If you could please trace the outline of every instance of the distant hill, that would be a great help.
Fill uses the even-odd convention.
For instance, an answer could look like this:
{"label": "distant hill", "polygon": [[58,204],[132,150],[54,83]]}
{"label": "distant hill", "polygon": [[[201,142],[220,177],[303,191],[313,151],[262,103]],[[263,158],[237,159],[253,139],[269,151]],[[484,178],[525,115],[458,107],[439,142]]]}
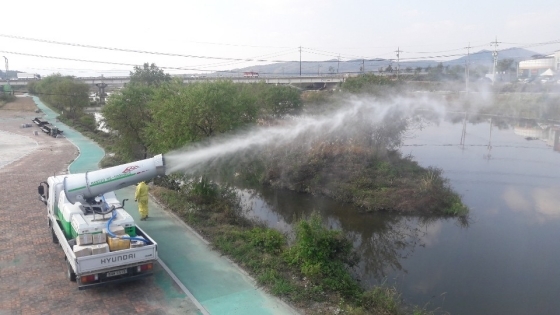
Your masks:
{"label": "distant hill", "polygon": [[[524,60],[530,59],[534,55],[538,55],[538,53],[533,51],[528,50],[521,48],[508,48],[510,49],[505,49],[498,52],[498,59],[513,59],[517,62]],[[481,50],[481,51],[473,53],[468,57],[471,63],[487,65],[493,65],[493,60],[492,51],[486,50]],[[444,65],[464,65],[467,59],[467,56],[464,56],[457,59],[444,62]]]}
{"label": "distant hill", "polygon": [[[315,61],[311,62],[307,61],[301,63],[301,71],[302,75],[312,75],[334,73],[359,73],[364,63],[366,72],[378,71],[381,67],[385,69],[390,63],[394,69],[396,66],[396,61],[387,59],[365,60],[366,61],[356,60],[341,61],[340,64],[337,60]],[[234,76],[239,75],[239,72],[257,72],[263,75],[299,75],[300,71],[300,66],[299,62],[286,62],[271,64],[254,66],[231,70],[231,74],[227,72],[223,72],[223,76]],[[539,53],[521,48],[510,48],[498,51],[498,59],[513,59],[517,62],[529,59]],[[492,51],[486,50],[481,50],[470,54],[469,58],[471,66],[482,65],[482,66],[491,67],[493,63]],[[400,68],[403,69],[409,67],[413,69],[420,67],[424,68],[437,66],[440,62],[426,59],[427,60],[403,61],[400,62]],[[468,56],[463,56],[459,58],[442,62],[443,66],[465,65]]]}

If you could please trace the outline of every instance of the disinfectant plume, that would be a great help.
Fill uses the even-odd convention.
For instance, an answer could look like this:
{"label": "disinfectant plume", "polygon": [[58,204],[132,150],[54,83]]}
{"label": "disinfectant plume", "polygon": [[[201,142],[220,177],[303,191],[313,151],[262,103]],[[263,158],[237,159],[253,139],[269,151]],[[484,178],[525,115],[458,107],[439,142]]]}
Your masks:
{"label": "disinfectant plume", "polygon": [[385,118],[398,113],[402,115],[412,115],[421,110],[428,110],[440,119],[444,116],[445,110],[441,103],[427,97],[417,98],[397,98],[390,102],[382,102],[371,100],[354,98],[343,104],[339,110],[328,115],[308,116],[300,116],[285,120],[280,126],[256,128],[236,135],[218,137],[208,143],[191,146],[165,154],[167,169],[166,174],[177,172],[193,173],[217,160],[230,157],[237,154],[260,150],[271,146],[276,147],[297,141],[301,141],[302,137],[309,139],[330,134],[344,134],[355,129],[359,125],[365,123],[373,125],[380,124]]}

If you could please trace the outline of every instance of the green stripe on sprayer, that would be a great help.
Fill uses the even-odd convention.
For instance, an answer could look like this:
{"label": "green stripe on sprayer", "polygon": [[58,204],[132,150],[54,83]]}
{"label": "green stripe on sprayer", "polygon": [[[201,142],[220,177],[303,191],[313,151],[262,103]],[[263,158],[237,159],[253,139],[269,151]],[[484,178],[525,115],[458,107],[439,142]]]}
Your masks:
{"label": "green stripe on sprayer", "polygon": [[69,192],[70,192],[83,189],[87,187],[86,186],[83,186],[69,190]]}
{"label": "green stripe on sprayer", "polygon": [[[108,183],[114,181],[129,177],[136,175],[136,173],[128,173],[130,174],[120,175],[117,177],[110,179],[102,181],[97,181],[92,184],[88,185],[91,187],[93,187],[99,185]],[[69,192],[74,192],[72,191],[80,190],[86,188],[86,186],[83,186],[69,190]]]}

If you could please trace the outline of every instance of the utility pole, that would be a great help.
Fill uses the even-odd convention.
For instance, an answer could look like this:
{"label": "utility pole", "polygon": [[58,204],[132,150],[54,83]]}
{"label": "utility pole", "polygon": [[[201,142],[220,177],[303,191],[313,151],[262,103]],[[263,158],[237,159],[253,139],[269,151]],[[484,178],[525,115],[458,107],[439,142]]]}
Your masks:
{"label": "utility pole", "polygon": [[363,59],[362,62],[362,74],[365,74],[365,59]]}
{"label": "utility pole", "polygon": [[466,47],[465,47],[467,50],[467,55],[465,71],[466,85],[466,94],[468,97],[469,89],[469,73],[470,55],[470,42],[469,45]]}
{"label": "utility pole", "polygon": [[400,62],[400,52],[403,52],[401,51],[400,51],[400,47],[398,47],[397,51],[394,52],[396,52],[397,60],[397,81],[399,78]]}
{"label": "utility pole", "polygon": [[6,79],[9,91],[11,91],[9,77],[8,73],[9,69],[8,58],[4,56],[3,57],[5,60],[5,71]]}
{"label": "utility pole", "polygon": [[494,50],[492,54],[493,56],[494,61],[493,66],[493,77],[492,84],[493,86],[496,78],[497,59],[498,55],[497,48],[499,43],[501,43],[502,42],[497,42],[497,36],[495,40],[495,41],[490,44],[494,46]]}
{"label": "utility pole", "polygon": [[339,69],[340,57],[340,53],[337,60],[337,75],[339,73]]}
{"label": "utility pole", "polygon": [[301,49],[302,51],[301,47],[302,48],[300,45],[299,49],[300,59],[299,66],[300,78],[301,76]]}

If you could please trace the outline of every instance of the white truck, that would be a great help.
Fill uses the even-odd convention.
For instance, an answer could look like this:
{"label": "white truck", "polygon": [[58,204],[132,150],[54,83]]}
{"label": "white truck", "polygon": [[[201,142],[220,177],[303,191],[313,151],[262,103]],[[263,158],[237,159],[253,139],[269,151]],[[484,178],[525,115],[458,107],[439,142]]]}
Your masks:
{"label": "white truck", "polygon": [[22,79],[20,80],[29,79],[38,79],[40,78],[39,75],[30,73],[26,73],[18,72],[17,75],[17,79]]}
{"label": "white truck", "polygon": [[67,265],[67,279],[77,282],[79,290],[104,284],[125,281],[147,276],[152,274],[154,265],[158,258],[157,243],[135,223],[133,219],[123,208],[126,198],[120,203],[113,191],[165,174],[164,158],[161,154],[152,158],[104,169],[84,173],[52,176],[38,186],[38,193],[47,208],[48,223],[52,233],[53,242],[60,244],[64,252]]}

